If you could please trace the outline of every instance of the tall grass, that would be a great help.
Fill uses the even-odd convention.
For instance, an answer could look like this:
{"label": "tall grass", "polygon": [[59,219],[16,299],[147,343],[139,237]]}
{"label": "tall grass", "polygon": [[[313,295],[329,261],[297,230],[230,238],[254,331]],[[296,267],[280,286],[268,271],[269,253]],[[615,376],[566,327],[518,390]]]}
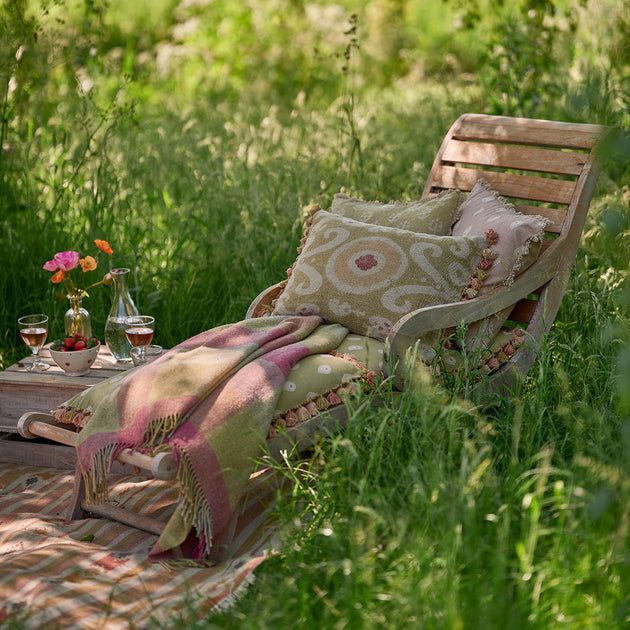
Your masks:
{"label": "tall grass", "polygon": [[293,503],[286,501],[287,523],[294,517],[292,509],[300,506],[301,524],[288,535],[281,550],[258,569],[258,581],[234,610],[202,627],[266,628],[313,624],[318,627],[521,628],[622,628],[628,624],[630,482],[629,478],[630,422],[616,413],[616,380],[611,377],[610,362],[620,343],[601,331],[617,323],[614,289],[609,285],[595,288],[582,273],[574,275],[559,325],[551,331],[521,399],[507,402],[485,414],[426,383],[417,383],[397,398],[385,382],[375,394],[379,404],[371,407],[367,398],[358,399],[347,431],[316,449]]}
{"label": "tall grass", "polygon": [[[93,238],[106,238],[114,248],[112,264],[133,269],[132,293],[139,308],[156,316],[156,340],[167,347],[206,328],[243,318],[249,302],[266,287],[282,279],[293,260],[307,209],[316,202],[326,208],[337,191],[383,200],[418,198],[439,143],[453,120],[465,111],[488,111],[629,126],[624,71],[628,66],[626,20],[615,8],[603,13],[598,3],[533,3],[529,10],[550,13],[535,35],[543,38],[580,17],[574,30],[561,36],[534,69],[540,80],[533,90],[527,59],[534,59],[537,39],[519,38],[523,53],[510,68],[512,83],[522,80],[521,90],[510,94],[502,69],[511,54],[498,44],[506,19],[522,34],[535,28],[517,3],[506,2],[496,18],[468,16],[457,2],[429,3],[425,12],[392,0],[366,3],[238,2],[74,2],[62,7],[4,0],[0,36],[0,102],[4,111],[0,157],[0,257],[0,367],[6,367],[25,354],[14,321],[29,310],[51,315],[51,338],[60,335],[65,298],[59,299],[41,265],[60,249],[85,249]],[[628,160],[623,145],[605,165],[567,294],[520,396],[481,411],[426,382],[418,382],[396,395],[388,382],[356,400],[346,432],[317,446],[308,462],[286,464],[294,491],[279,502],[287,533],[280,549],[257,570],[257,581],[230,612],[194,622],[194,612],[169,622],[169,627],[500,628],[620,628],[629,622],[630,396],[628,250]],[[112,295],[100,286],[85,302],[100,338]],[[585,20],[609,36],[610,49],[589,36]],[[343,66],[352,35],[358,38],[346,73]],[[559,80],[559,93],[539,88]],[[585,53],[562,49],[569,39]],[[357,14],[356,32],[348,17]]]}

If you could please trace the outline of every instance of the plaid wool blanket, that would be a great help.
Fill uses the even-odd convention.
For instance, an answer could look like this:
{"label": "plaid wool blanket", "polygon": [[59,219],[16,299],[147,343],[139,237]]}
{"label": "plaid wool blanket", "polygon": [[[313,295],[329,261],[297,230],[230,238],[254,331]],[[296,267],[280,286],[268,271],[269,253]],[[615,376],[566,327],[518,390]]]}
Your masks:
{"label": "plaid wool blanket", "polygon": [[122,449],[131,448],[152,453],[170,448],[177,462],[180,499],[177,508],[149,555],[152,560],[169,562],[187,559],[203,562],[209,555],[213,543],[230,520],[265,441],[278,397],[291,368],[306,355],[330,352],[340,344],[349,331],[341,325],[324,325],[318,316],[287,316],[258,318],[218,327],[186,340],[153,362],[125,373],[95,407],[90,419],[79,435],[77,446],[78,460],[86,483],[87,501],[99,504],[107,499],[106,478],[112,462]]}

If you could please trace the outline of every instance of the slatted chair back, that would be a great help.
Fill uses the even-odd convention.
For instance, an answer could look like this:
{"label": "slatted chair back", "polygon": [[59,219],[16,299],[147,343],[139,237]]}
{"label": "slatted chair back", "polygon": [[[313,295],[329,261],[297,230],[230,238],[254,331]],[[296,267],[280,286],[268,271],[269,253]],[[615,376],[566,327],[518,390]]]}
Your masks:
{"label": "slatted chair back", "polygon": [[458,189],[468,193],[481,177],[521,212],[540,215],[551,219],[538,260],[509,287],[501,287],[484,296],[466,302],[427,308],[404,317],[395,325],[390,340],[395,351],[400,357],[407,346],[427,332],[463,322],[470,323],[511,306],[509,320],[525,328],[528,342],[482,386],[492,392],[511,390],[517,380],[521,380],[532,365],[544,334],[551,327],[561,302],[575,258],[590,203],[602,167],[598,149],[612,128],[596,125],[474,114],[464,114],[454,123],[442,142],[429,175],[424,192],[426,198],[446,189]]}

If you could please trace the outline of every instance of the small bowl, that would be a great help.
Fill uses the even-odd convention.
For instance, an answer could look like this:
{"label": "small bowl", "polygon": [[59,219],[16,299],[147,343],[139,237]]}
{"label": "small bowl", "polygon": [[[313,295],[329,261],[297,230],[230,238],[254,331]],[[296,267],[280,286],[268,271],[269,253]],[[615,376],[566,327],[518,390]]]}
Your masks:
{"label": "small bowl", "polygon": [[50,350],[51,357],[59,367],[65,371],[66,375],[71,376],[81,376],[86,375],[96,359],[100,349],[100,343],[92,348],[76,351],[70,351],[66,352]]}

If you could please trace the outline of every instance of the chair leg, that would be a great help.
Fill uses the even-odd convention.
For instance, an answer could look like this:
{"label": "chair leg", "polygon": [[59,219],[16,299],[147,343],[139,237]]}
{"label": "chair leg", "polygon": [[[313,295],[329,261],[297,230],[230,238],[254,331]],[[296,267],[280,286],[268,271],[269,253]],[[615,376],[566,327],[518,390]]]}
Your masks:
{"label": "chair leg", "polygon": [[86,494],[85,482],[78,461],[75,470],[75,477],[73,491],[70,505],[67,516],[68,520],[78,520],[88,518],[88,513],[83,508],[81,504],[85,502]]}

